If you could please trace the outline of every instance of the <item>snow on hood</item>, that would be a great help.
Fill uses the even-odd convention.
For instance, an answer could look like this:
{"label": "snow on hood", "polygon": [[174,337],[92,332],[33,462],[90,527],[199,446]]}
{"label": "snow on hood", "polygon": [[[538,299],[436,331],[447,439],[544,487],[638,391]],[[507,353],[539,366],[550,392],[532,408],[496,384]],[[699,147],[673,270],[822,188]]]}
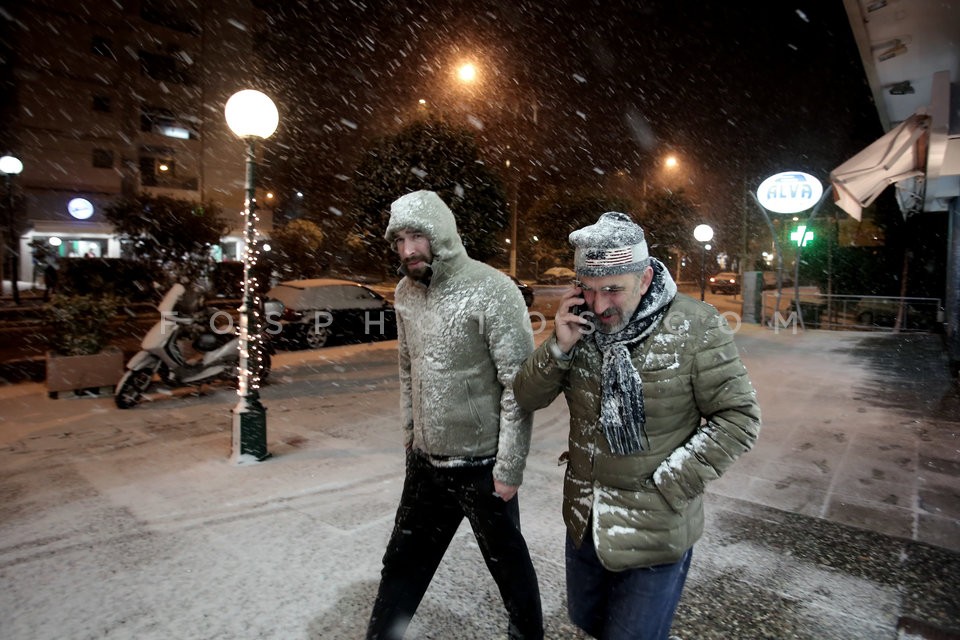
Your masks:
{"label": "snow on hood", "polygon": [[455,217],[450,209],[434,191],[421,190],[401,196],[391,204],[391,215],[385,234],[387,241],[392,243],[398,231],[406,229],[423,233],[429,240],[434,260],[447,261],[466,253],[457,229]]}

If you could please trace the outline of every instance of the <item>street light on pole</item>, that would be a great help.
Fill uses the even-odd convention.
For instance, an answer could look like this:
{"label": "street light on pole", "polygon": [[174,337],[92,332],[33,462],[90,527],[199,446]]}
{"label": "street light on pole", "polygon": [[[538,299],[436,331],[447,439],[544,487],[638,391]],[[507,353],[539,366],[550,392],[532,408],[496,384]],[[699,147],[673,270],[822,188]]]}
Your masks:
{"label": "street light on pole", "polygon": [[6,155],[0,158],[0,171],[5,175],[6,191],[6,231],[10,252],[10,270],[9,277],[11,284],[13,300],[16,305],[20,303],[18,284],[19,235],[16,228],[12,182],[12,176],[19,175],[23,169],[23,164],[17,157]]}
{"label": "street light on pole", "polygon": [[510,236],[509,267],[509,274],[513,277],[517,277],[518,225],[518,187],[517,180],[511,173],[511,161],[508,159],[505,164],[508,174],[508,192],[511,235]]}
{"label": "street light on pole", "polygon": [[693,233],[695,240],[701,243],[702,248],[700,282],[700,300],[704,302],[705,296],[705,272],[706,252],[708,247],[707,243],[713,238],[714,233],[711,226],[704,224],[700,224],[694,229]]}
{"label": "street light on pole", "polygon": [[[516,157],[514,149],[509,144],[505,147],[511,157],[507,157],[504,163],[506,174],[506,193],[508,209],[510,230],[509,249],[509,275],[517,277],[518,245],[518,219],[519,177],[514,174],[517,168],[514,161]],[[480,67],[472,62],[463,61],[456,68],[456,76],[459,86],[467,92],[471,94],[480,90],[480,86],[483,82]],[[536,121],[536,113],[533,120]]]}
{"label": "street light on pole", "polygon": [[[241,90],[228,99],[225,108],[225,118],[230,129],[245,142],[245,184],[243,298],[240,309],[239,352],[240,365],[238,392],[240,399],[233,411],[232,460],[237,463],[259,461],[269,457],[266,442],[266,410],[259,398],[259,374],[263,359],[262,327],[259,296],[255,292],[256,280],[251,273],[256,263],[256,231],[255,168],[255,140],[268,138],[276,129],[279,122],[278,109],[268,96],[256,90]],[[251,372],[251,363],[257,368]]]}

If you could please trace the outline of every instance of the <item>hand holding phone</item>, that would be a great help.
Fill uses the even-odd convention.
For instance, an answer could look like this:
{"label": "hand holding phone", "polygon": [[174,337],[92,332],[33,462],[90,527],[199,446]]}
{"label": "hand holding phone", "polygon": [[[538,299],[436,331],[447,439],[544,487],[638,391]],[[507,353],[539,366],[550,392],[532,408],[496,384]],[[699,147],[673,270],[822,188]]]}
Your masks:
{"label": "hand holding phone", "polygon": [[578,286],[566,291],[561,298],[555,322],[555,332],[558,346],[566,353],[578,342],[584,333],[591,328],[592,324],[589,319],[590,312]]}

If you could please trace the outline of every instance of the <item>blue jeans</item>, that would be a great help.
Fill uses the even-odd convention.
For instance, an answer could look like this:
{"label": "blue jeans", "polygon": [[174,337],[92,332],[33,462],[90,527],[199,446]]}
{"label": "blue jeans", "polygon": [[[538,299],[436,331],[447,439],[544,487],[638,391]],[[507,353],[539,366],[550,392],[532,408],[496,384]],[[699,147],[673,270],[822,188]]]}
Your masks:
{"label": "blue jeans", "polygon": [[677,563],[614,572],[603,567],[598,559],[589,529],[583,543],[578,550],[568,534],[566,542],[566,574],[568,610],[571,621],[593,637],[603,640],[667,640],[676,608],[682,593],[692,556],[692,548],[687,550]]}

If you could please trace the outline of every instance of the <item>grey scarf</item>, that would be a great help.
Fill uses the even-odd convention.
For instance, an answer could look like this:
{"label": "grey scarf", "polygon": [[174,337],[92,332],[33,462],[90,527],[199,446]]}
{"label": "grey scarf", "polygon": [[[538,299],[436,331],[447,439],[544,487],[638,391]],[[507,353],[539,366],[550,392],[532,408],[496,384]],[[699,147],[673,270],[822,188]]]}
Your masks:
{"label": "grey scarf", "polygon": [[648,448],[649,444],[645,431],[645,416],[642,381],[630,357],[630,347],[643,341],[656,329],[677,292],[677,288],[667,268],[658,259],[650,258],[654,272],[653,279],[649,288],[642,298],[628,325],[613,335],[595,331],[594,339],[603,356],[601,376],[601,425],[610,448],[615,455],[629,455]]}

